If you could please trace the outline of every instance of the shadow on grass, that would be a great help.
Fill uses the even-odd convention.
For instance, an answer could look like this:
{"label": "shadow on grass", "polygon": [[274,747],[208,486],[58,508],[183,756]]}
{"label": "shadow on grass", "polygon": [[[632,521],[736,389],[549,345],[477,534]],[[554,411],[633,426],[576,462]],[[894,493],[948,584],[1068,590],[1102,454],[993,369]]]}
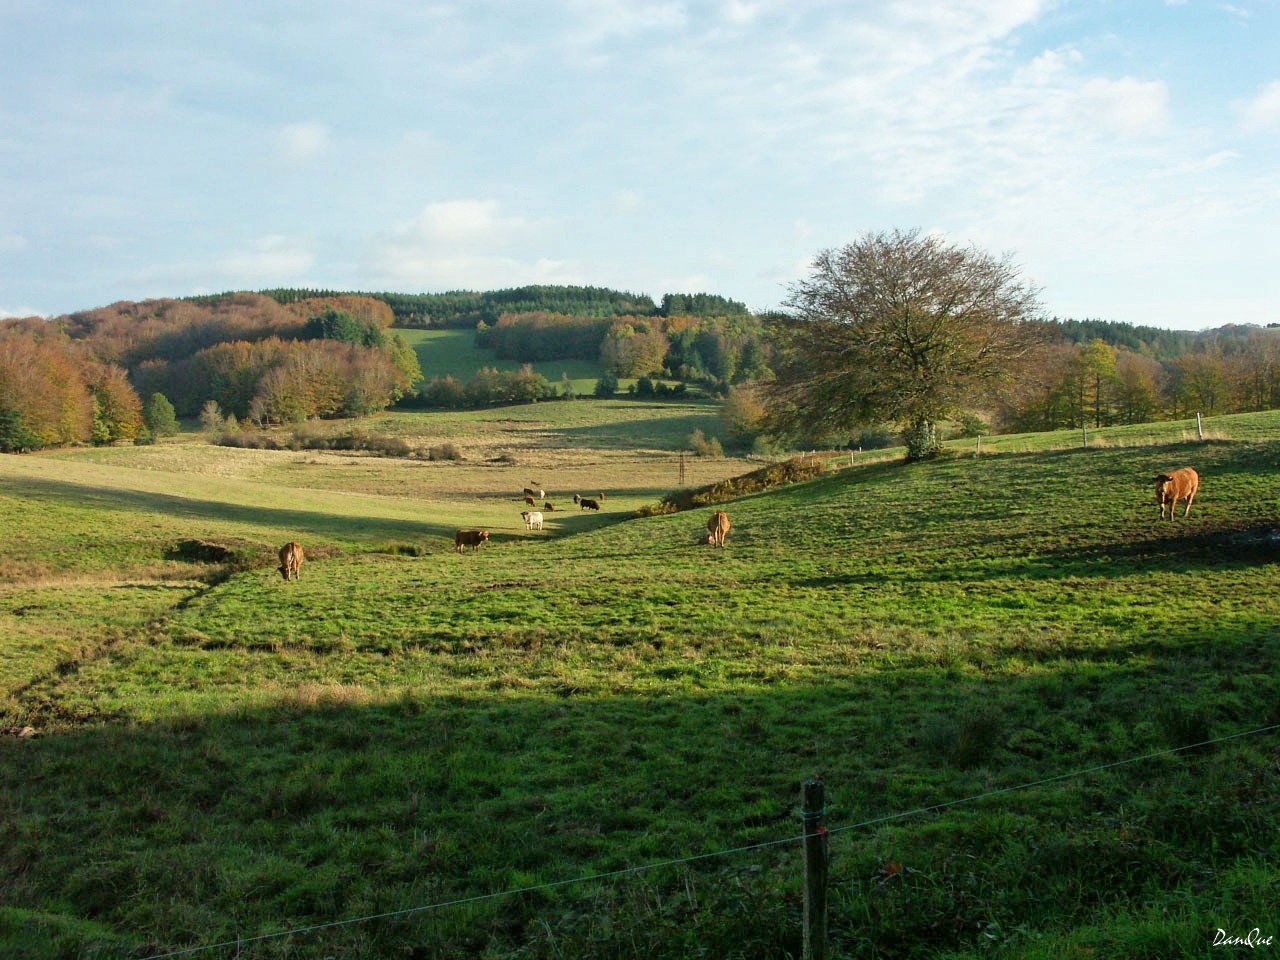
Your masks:
{"label": "shadow on grass", "polygon": [[[828,825],[835,829],[1171,747],[1276,720],[1275,680],[1224,687],[1220,667],[1247,661],[1260,676],[1280,676],[1280,639],[1222,635],[1173,639],[1161,659],[1102,670],[1068,650],[1060,672],[1030,677],[954,677],[955,649],[884,661],[875,671],[830,682],[745,690],[599,695],[565,675],[531,688],[520,676],[497,669],[474,694],[389,693],[338,683],[294,683],[272,705],[144,724],[111,724],[25,740],[0,740],[6,908],[24,923],[0,923],[0,946],[12,946],[45,923],[64,941],[59,950],[21,952],[22,957],[140,955],[413,908],[795,837],[798,782],[818,772],[827,783]],[[959,922],[975,896],[1000,924],[1059,930],[1092,917],[1100,889],[1116,904],[1181,897],[1202,878],[1253,852],[1278,802],[1275,785],[1239,776],[1242,764],[1264,768],[1272,740],[1224,748],[1218,775],[1196,767],[1219,757],[1213,750],[927,814],[906,839],[890,825],[835,842],[843,871],[868,878],[888,859],[928,873],[961,854],[980,883],[960,897],[911,899],[912,930],[891,929],[883,918],[889,880],[833,917],[833,934],[904,950],[985,948],[990,926]],[[694,939],[723,956],[750,942],[759,956],[795,955],[799,948],[798,850],[789,845],[756,853],[736,853],[628,878],[383,919],[237,947],[238,957],[297,956],[686,956]],[[699,663],[675,656],[662,668],[672,685],[697,674]],[[1055,849],[1039,869],[1024,847]],[[92,722],[82,709],[66,720]]]}
{"label": "shadow on grass", "polygon": [[12,484],[27,496],[81,506],[88,497],[101,506],[116,504],[123,508],[164,514],[169,517],[231,522],[275,528],[283,527],[339,539],[357,539],[363,541],[381,538],[427,537],[432,536],[452,538],[457,526],[428,522],[359,516],[340,515],[298,507],[290,508],[259,507],[163,494],[123,490],[49,479],[25,478]]}

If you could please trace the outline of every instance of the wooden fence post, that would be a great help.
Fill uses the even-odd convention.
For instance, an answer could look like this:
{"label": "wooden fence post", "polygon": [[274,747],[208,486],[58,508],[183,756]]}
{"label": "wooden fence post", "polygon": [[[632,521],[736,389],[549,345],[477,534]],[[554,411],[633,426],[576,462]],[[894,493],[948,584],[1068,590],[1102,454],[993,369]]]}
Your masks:
{"label": "wooden fence post", "polygon": [[1201,413],[1197,412],[1196,416],[1198,439],[1203,441],[1204,437],[1202,422]]}
{"label": "wooden fence post", "polygon": [[802,957],[806,960],[825,960],[827,933],[828,833],[822,822],[824,814],[824,786],[821,780],[807,779],[802,784],[801,810],[804,827],[805,902],[804,907],[804,928]]}

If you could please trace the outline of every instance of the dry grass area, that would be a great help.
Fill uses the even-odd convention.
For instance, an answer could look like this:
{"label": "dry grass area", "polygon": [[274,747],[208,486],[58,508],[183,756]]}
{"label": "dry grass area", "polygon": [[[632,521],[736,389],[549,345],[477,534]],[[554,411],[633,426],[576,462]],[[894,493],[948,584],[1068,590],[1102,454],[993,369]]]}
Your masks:
{"label": "dry grass area", "polygon": [[[186,434],[149,447],[76,448],[41,455],[82,465],[88,470],[102,466],[265,485],[288,490],[331,491],[457,504],[480,500],[521,502],[524,487],[541,487],[558,509],[574,509],[573,493],[594,497],[601,492],[619,509],[636,509],[679,488],[705,485],[755,469],[760,463],[737,457],[700,458],[683,452],[688,435],[698,428],[710,434],[719,428],[715,407],[707,404],[641,404],[630,401],[578,401],[455,413],[388,413],[359,422],[359,429],[405,439],[422,448],[449,442],[459,451],[462,459],[432,461],[323,450],[277,451],[215,446],[202,434]],[[306,425],[309,434],[350,431],[351,421]],[[168,482],[156,476],[150,484],[144,477],[138,482],[161,489]]]}

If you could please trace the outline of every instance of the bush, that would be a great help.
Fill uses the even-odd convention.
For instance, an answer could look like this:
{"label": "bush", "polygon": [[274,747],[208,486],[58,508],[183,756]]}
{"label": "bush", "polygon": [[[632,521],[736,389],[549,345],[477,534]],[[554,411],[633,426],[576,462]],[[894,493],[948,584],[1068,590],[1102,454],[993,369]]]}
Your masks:
{"label": "bush", "polygon": [[720,457],[724,455],[722,446],[719,440],[715,438],[707,438],[700,429],[696,429],[690,437],[688,441],[690,448],[696,456],[711,456]]}
{"label": "bush", "polygon": [[898,437],[890,430],[884,427],[871,427],[864,430],[850,441],[850,446],[863,450],[871,450],[882,449],[897,445],[900,441]]}
{"label": "bush", "polygon": [[618,377],[611,371],[606,371],[597,381],[593,393],[596,398],[605,399],[612,398],[617,392],[619,384]]}

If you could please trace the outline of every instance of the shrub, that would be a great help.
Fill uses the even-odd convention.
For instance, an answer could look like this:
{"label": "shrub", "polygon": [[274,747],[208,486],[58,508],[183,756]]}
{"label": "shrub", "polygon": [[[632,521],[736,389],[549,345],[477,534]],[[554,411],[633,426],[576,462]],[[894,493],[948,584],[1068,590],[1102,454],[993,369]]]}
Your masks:
{"label": "shrub", "polygon": [[689,438],[688,443],[690,448],[696,456],[712,456],[719,457],[723,456],[723,449],[719,440],[715,438],[707,438],[700,429],[696,429]]}
{"label": "shrub", "polygon": [[606,371],[597,381],[593,393],[596,398],[605,399],[611,398],[617,393],[619,382],[617,375],[610,371]]}

